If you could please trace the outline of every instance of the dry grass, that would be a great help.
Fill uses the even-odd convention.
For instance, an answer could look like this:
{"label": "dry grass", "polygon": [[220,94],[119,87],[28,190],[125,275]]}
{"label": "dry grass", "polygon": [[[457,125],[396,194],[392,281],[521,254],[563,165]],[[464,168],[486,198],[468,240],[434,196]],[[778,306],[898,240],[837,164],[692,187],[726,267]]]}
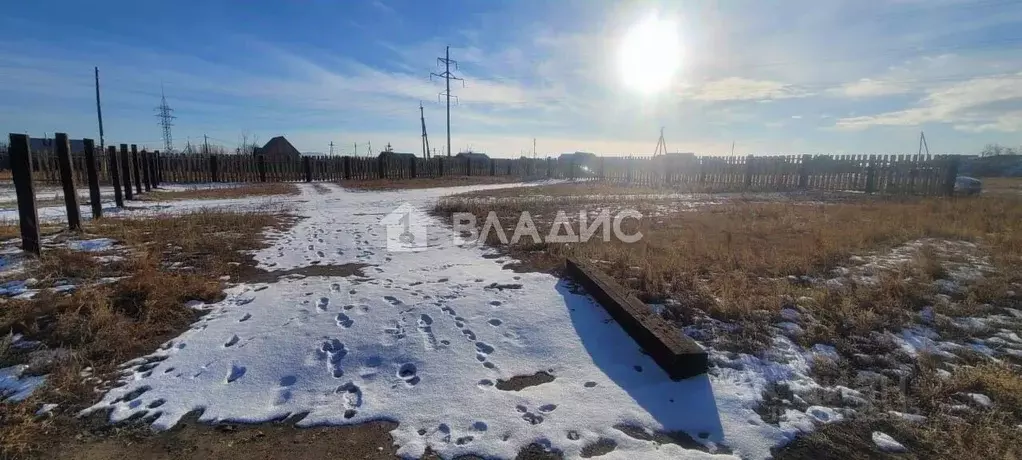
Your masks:
{"label": "dry grass", "polygon": [[1015,196],[1017,197],[1022,196],[1022,178],[1018,177],[1000,177],[996,178],[985,178],[981,179],[983,184],[983,193],[988,194],[1002,194]]}
{"label": "dry grass", "polygon": [[436,178],[394,179],[362,180],[349,180],[337,182],[344,187],[357,190],[391,190],[414,189],[444,187],[508,183],[521,182],[522,178],[499,176],[446,176],[448,177]]}
{"label": "dry grass", "polygon": [[[54,438],[72,435],[83,428],[73,417],[77,412],[93,403],[97,395],[93,390],[95,383],[78,375],[84,368],[91,368],[94,376],[107,380],[115,380],[117,364],[155,350],[158,345],[179,333],[197,319],[198,313],[183,304],[190,300],[212,302],[223,298],[220,276],[239,274],[248,258],[239,251],[261,248],[264,228],[285,225],[286,219],[268,214],[203,211],[198,213],[148,219],[105,219],[87,223],[87,234],[115,239],[128,248],[117,253],[126,257],[123,261],[103,264],[87,253],[57,250],[45,251],[39,263],[32,266],[27,275],[40,280],[39,286],[46,286],[59,279],[71,279],[80,288],[68,296],[43,290],[31,300],[9,300],[0,313],[0,332],[23,334],[26,339],[41,341],[47,348],[68,350],[68,354],[57,362],[29,372],[49,374],[46,384],[25,401],[17,404],[0,404],[0,458],[19,457],[43,450]],[[34,413],[42,402],[60,404],[57,415],[45,418],[36,417]],[[7,350],[4,362],[23,360],[27,351]],[[124,277],[115,283],[104,284],[97,281],[106,276]],[[191,268],[170,269],[174,261]]]}
{"label": "dry grass", "polygon": [[171,191],[155,190],[139,195],[139,199],[147,201],[190,200],[223,199],[244,198],[258,196],[285,195],[296,195],[300,194],[298,187],[291,183],[260,183],[258,184],[247,184],[234,187],[223,187],[203,189],[201,188],[185,190]]}
{"label": "dry grass", "polygon": [[[565,210],[578,234],[578,210],[637,208],[645,216],[641,221],[625,220],[625,233],[642,232],[642,240],[633,244],[595,239],[579,244],[536,244],[529,238],[506,247],[491,234],[487,243],[523,262],[520,269],[558,271],[567,255],[591,260],[644,301],[669,304],[664,314],[680,325],[693,325],[708,317],[731,323],[728,333],[705,338],[714,348],[756,354],[771,343],[782,308],[793,308],[812,318],[795,340],[805,347],[818,343],[834,345],[846,361],[814,363],[814,377],[822,384],[864,388],[855,380],[859,370],[881,371],[906,365],[914,369],[906,381],[894,377],[869,398],[877,412],[866,411],[850,421],[825,426],[777,453],[779,458],[881,458],[869,436],[878,426],[905,444],[917,458],[1019,458],[1022,433],[1014,427],[1022,421],[1022,381],[1018,368],[1010,364],[989,364],[989,360],[962,350],[950,379],[937,376],[941,363],[910,358],[882,334],[915,323],[922,308],[933,305],[937,314],[968,316],[991,312],[999,306],[1020,307],[1017,283],[1022,282],[1022,199],[996,193],[975,198],[843,199],[828,202],[742,196],[690,197],[700,201],[693,206],[684,195],[665,198],[656,191],[622,189],[614,186],[564,184],[556,186],[478,192],[442,198],[433,212],[448,219],[451,212],[472,212],[481,226],[488,212],[496,212],[510,237],[521,211],[530,211],[542,235],[547,235],[556,211]],[[831,278],[834,267],[849,267],[849,256],[885,251],[922,238],[975,242],[997,271],[966,287],[950,304],[936,302],[935,280],[948,278],[948,254],[931,245],[922,245],[912,258],[899,265],[875,271],[872,284],[845,281],[841,287],[825,286],[811,279]],[[962,393],[984,393],[995,403],[992,409],[950,415],[948,407],[961,403]],[[926,424],[914,425],[888,417],[886,410],[909,411],[931,415]],[[942,335],[968,334],[949,325],[936,325]],[[622,199],[626,194],[651,196]]]}

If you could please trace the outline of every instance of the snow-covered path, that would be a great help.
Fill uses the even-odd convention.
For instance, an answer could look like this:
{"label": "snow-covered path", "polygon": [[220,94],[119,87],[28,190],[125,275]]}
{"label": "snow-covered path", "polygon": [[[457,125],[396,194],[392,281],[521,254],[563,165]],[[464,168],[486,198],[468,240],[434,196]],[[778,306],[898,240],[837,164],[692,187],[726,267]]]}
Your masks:
{"label": "snow-covered path", "polygon": [[[634,425],[652,430],[685,431],[701,443],[724,442],[742,456],[763,457],[778,436],[777,429],[753,423],[747,404],[755,385],[713,381],[727,388],[716,400],[708,376],[673,383],[589,297],[571,293],[567,284],[547,274],[520,274],[502,268],[507,258],[483,258],[488,249],[453,245],[450,233],[437,219],[428,218],[429,249],[417,252],[387,252],[384,216],[404,201],[424,211],[441,195],[493,186],[390,192],[351,192],[336,188],[323,196],[305,185],[291,204],[305,219],[255,256],[261,267],[273,270],[323,264],[366,263],[365,277],[286,277],[273,284],[239,284],[198,323],[145,360],[134,361],[126,385],[111,390],[94,409],[112,407],[112,420],[121,420],[140,412],[161,413],[154,426],[168,428],[189,411],[204,409],[202,419],[258,422],[308,412],[299,425],[348,424],[383,418],[400,422],[393,434],[401,455],[420,456],[428,445],[446,458],[468,453],[512,459],[520,448],[535,441],[563,451],[568,458],[578,458],[582,447],[604,437],[615,441],[618,448],[604,458],[702,458],[711,454],[670,444],[660,445],[624,435],[615,425]],[[514,391],[498,390],[495,382],[541,371],[554,375],[554,381]]]}

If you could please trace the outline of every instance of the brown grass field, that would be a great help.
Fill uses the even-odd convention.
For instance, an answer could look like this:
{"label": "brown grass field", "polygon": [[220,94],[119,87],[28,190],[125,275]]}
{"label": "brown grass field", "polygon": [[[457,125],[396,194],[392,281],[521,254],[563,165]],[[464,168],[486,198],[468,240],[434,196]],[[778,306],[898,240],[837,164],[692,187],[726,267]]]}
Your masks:
{"label": "brown grass field", "polygon": [[[523,262],[514,269],[559,272],[567,255],[594,262],[643,301],[667,305],[662,314],[680,327],[720,320],[735,326],[726,333],[700,338],[718,350],[758,354],[768,347],[783,308],[793,308],[815,319],[795,340],[799,345],[830,344],[850,360],[812,367],[818,382],[870,391],[870,406],[848,421],[826,425],[776,453],[778,458],[875,458],[869,428],[880,424],[903,440],[917,458],[1020,458],[1022,454],[1022,404],[1021,360],[1011,357],[998,363],[964,350],[953,362],[902,356],[895,344],[882,340],[866,340],[876,331],[898,331],[916,321],[923,307],[931,306],[940,317],[985,316],[1022,305],[1022,196],[991,192],[975,198],[943,198],[801,197],[738,195],[666,196],[663,190],[636,189],[596,184],[568,184],[477,192],[441,198],[433,213],[448,220],[455,211],[475,214],[479,228],[490,211],[495,212],[510,239],[521,211],[530,212],[541,235],[547,235],[557,210],[565,211],[578,235],[579,210],[636,209],[643,213],[643,220],[624,220],[625,233],[642,232],[639,243],[603,242],[599,235],[583,243],[534,243],[529,236],[512,245],[503,245],[492,232],[486,243]],[[831,278],[835,269],[866,270],[850,257],[883,253],[925,238],[908,262],[876,273],[874,284],[847,282],[837,289],[805,280]],[[948,277],[948,267],[985,256],[995,271],[954,294],[949,302],[941,302],[934,282]],[[856,382],[857,372],[899,365],[912,369],[909,377],[872,388]],[[995,402],[992,408],[964,415],[947,412],[963,392],[983,392]],[[776,397],[766,397],[761,411],[766,421],[787,402],[783,387]],[[941,334],[967,341],[974,335],[947,321],[934,325]],[[926,423],[914,424],[887,415],[888,409],[929,415]],[[976,243],[973,253],[957,253],[943,241]],[[951,378],[938,377],[939,369],[951,370]]]}
{"label": "brown grass field", "polygon": [[[87,222],[83,232],[90,237],[109,237],[125,247],[114,252],[124,259],[105,263],[96,260],[96,254],[57,249],[45,250],[39,262],[28,267],[28,275],[40,281],[36,287],[44,288],[62,280],[72,280],[78,287],[70,296],[43,291],[30,300],[8,299],[0,310],[0,330],[23,334],[27,340],[39,340],[49,348],[67,350],[67,355],[44,367],[30,369],[31,374],[49,374],[47,383],[21,404],[0,404],[0,458],[44,456],[64,443],[91,432],[89,424],[74,419],[77,412],[96,401],[95,380],[82,379],[80,373],[91,367],[90,375],[106,381],[114,381],[119,363],[154,350],[161,343],[179,334],[198,318],[199,312],[184,305],[188,300],[215,302],[223,297],[220,276],[243,277],[252,261],[240,251],[262,248],[264,228],[283,227],[293,220],[281,215],[205,211],[190,214],[146,219],[105,219]],[[11,348],[8,336],[0,350],[0,367],[24,361],[23,351]],[[42,402],[59,404],[59,410],[52,417],[36,417],[34,413]],[[124,277],[114,283],[99,283],[102,277]]]}

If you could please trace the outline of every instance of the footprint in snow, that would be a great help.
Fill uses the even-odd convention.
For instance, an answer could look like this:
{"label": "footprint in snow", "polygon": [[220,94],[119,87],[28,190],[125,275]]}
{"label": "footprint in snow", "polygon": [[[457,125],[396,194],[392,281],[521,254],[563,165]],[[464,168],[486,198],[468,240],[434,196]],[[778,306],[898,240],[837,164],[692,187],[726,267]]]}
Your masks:
{"label": "footprint in snow", "polygon": [[410,386],[414,386],[418,384],[421,379],[417,375],[417,370],[416,366],[412,363],[407,363],[400,365],[397,374],[398,377],[405,381],[406,384]]}
{"label": "footprint in snow", "polygon": [[233,335],[225,344],[224,342],[224,347],[231,347],[236,344],[237,344],[240,339],[237,335]]}
{"label": "footprint in snow", "polygon": [[345,409],[344,416],[345,419],[353,418],[357,414],[357,410],[362,405],[362,392],[359,386],[358,386],[352,382],[348,382],[343,385],[336,387],[335,394],[341,395]]}
{"label": "footprint in snow", "polygon": [[502,320],[495,318],[488,320],[488,324],[490,324],[492,326],[497,327],[501,325],[502,324]]}
{"label": "footprint in snow", "polygon": [[474,332],[468,329],[464,329],[460,332],[462,332],[464,336],[470,340],[474,341],[476,340],[476,336]]}
{"label": "footprint in snow", "polygon": [[475,345],[478,352],[482,354],[487,355],[491,354],[495,349],[490,345],[483,342],[476,342]]}
{"label": "footprint in snow", "polygon": [[333,283],[331,286],[331,291],[335,292],[339,292],[341,287],[339,283]]}
{"label": "footprint in snow", "polygon": [[402,303],[400,300],[392,296],[384,296],[383,298],[393,305],[401,305]]}
{"label": "footprint in snow", "polygon": [[243,377],[246,372],[246,367],[235,364],[232,364],[229,372],[226,378],[226,383],[231,383]]}
{"label": "footprint in snow", "polygon": [[240,320],[239,318],[239,322],[244,322],[248,320],[253,316],[247,312]]}
{"label": "footprint in snow", "polygon": [[337,326],[345,328],[349,328],[355,323],[352,319],[343,313],[338,313],[336,317]]}
{"label": "footprint in snow", "polygon": [[329,305],[330,301],[330,299],[326,297],[321,297],[318,302],[317,304],[317,308],[321,311],[326,311]]}

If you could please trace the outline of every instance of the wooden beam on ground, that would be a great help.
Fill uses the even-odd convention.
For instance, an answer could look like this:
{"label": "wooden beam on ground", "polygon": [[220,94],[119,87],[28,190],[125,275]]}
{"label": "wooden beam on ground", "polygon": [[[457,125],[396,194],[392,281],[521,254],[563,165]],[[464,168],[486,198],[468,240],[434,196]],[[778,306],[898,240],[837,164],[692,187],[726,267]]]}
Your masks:
{"label": "wooden beam on ground", "polygon": [[656,314],[646,305],[631,295],[620,285],[604,273],[588,264],[569,258],[566,263],[566,274],[572,278],[605,308],[613,318],[635,341],[668,375],[673,380],[680,380],[704,374],[708,371],[708,358],[706,352],[693,340],[683,335],[681,331]]}

